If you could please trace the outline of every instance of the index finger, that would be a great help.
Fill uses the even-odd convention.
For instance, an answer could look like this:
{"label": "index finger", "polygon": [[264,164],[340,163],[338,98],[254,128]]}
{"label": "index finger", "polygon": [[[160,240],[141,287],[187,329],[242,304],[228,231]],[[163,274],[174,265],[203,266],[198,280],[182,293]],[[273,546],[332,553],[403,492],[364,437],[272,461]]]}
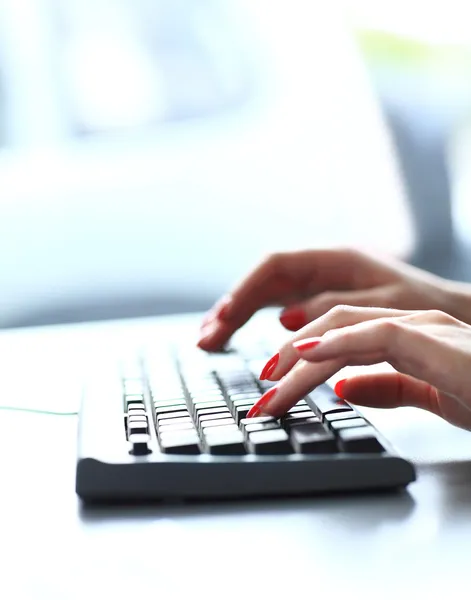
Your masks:
{"label": "index finger", "polygon": [[202,330],[199,345],[206,350],[215,350],[223,346],[237,330],[241,327],[259,310],[267,306],[283,306],[313,294],[329,289],[351,289],[357,287],[368,271],[365,264],[370,260],[367,256],[354,250],[336,249],[312,250],[273,254],[263,261],[239,283],[227,297],[223,305],[215,313]]}

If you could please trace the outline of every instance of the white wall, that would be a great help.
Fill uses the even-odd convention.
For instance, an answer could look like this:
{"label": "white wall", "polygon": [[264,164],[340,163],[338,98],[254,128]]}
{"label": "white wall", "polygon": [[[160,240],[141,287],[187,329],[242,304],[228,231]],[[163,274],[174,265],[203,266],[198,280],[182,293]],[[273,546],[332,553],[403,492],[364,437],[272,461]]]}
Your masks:
{"label": "white wall", "polygon": [[249,103],[225,116],[166,125],[153,132],[116,139],[97,138],[79,141],[59,135],[43,141],[34,125],[35,137],[4,149],[0,156],[0,325],[40,308],[94,297],[147,294],[166,292],[213,297],[221,293],[264,253],[277,249],[342,244],[361,244],[396,252],[408,251],[413,240],[407,209],[385,129],[360,59],[337,13],[328,8],[316,9],[311,1],[267,1],[233,3],[246,35],[244,43],[256,77]]}

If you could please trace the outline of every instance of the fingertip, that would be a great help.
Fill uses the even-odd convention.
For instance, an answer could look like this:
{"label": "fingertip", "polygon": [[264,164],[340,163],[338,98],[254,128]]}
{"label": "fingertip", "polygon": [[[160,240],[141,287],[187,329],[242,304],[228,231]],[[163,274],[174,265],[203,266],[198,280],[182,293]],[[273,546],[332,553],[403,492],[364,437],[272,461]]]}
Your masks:
{"label": "fingertip", "polygon": [[200,332],[200,337],[196,345],[201,349],[209,351],[215,349],[214,340],[219,329],[219,324],[216,318],[211,321],[203,326]]}
{"label": "fingertip", "polygon": [[260,380],[266,380],[270,378],[276,369],[280,357],[279,353],[277,353],[269,359],[262,370],[259,377]]}
{"label": "fingertip", "polygon": [[279,317],[281,324],[287,329],[291,331],[296,331],[300,329],[305,326],[308,322],[307,314],[304,309],[298,307],[286,308],[288,309],[283,310]]}
{"label": "fingertip", "polygon": [[342,379],[337,382],[334,387],[334,393],[341,399],[345,399],[345,385],[347,381],[347,379]]}

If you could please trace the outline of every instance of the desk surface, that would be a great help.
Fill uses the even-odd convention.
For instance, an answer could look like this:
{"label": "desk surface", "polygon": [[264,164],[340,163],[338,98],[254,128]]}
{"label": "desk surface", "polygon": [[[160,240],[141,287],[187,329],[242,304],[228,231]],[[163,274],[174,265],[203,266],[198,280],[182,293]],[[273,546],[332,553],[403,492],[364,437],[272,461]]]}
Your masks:
{"label": "desk surface", "polygon": [[[8,598],[57,599],[141,597],[186,598],[279,597],[301,593],[334,593],[336,597],[395,598],[401,593],[412,598],[414,593],[425,593],[434,598],[449,589],[452,579],[463,587],[467,584],[468,547],[471,536],[471,433],[456,429],[431,416],[411,408],[367,412],[397,448],[417,465],[419,479],[402,494],[362,495],[318,498],[122,508],[83,509],[74,492],[76,417],[50,416],[0,411],[0,436],[2,489],[0,519],[2,558],[2,588],[9,590]],[[80,396],[77,374],[116,347],[116,340],[126,341],[127,347],[145,331],[150,340],[154,334],[149,321],[140,321],[137,325],[117,324],[63,327],[4,333],[0,338],[0,353],[4,367],[2,405],[52,407],[52,401],[62,402],[63,409],[68,411]]]}

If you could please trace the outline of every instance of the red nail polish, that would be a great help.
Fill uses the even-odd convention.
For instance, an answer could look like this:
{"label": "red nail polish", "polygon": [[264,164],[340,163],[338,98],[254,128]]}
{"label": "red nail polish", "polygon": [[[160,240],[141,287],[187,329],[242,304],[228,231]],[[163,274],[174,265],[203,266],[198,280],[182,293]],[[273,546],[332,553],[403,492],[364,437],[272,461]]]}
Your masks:
{"label": "red nail polish", "polygon": [[285,328],[295,331],[301,328],[307,324],[307,317],[305,312],[301,309],[294,308],[292,309],[288,309],[283,312],[280,317],[280,321]]}
{"label": "red nail polish", "polygon": [[264,367],[259,377],[260,380],[264,380],[268,378],[269,378],[276,368],[277,365],[279,360],[279,353],[277,353],[272,357],[270,358]]}
{"label": "red nail polish", "polygon": [[339,398],[344,399],[343,388],[344,390],[344,385],[347,380],[345,379],[341,380],[340,380],[335,384],[334,388],[334,392]]}
{"label": "red nail polish", "polygon": [[319,344],[320,344],[321,340],[302,340],[293,343],[293,347],[299,351],[306,351],[311,349],[315,347]]}
{"label": "red nail polish", "polygon": [[262,410],[277,392],[277,387],[275,386],[266,392],[259,400],[250,410],[247,414],[247,418],[255,417],[259,415]]}

